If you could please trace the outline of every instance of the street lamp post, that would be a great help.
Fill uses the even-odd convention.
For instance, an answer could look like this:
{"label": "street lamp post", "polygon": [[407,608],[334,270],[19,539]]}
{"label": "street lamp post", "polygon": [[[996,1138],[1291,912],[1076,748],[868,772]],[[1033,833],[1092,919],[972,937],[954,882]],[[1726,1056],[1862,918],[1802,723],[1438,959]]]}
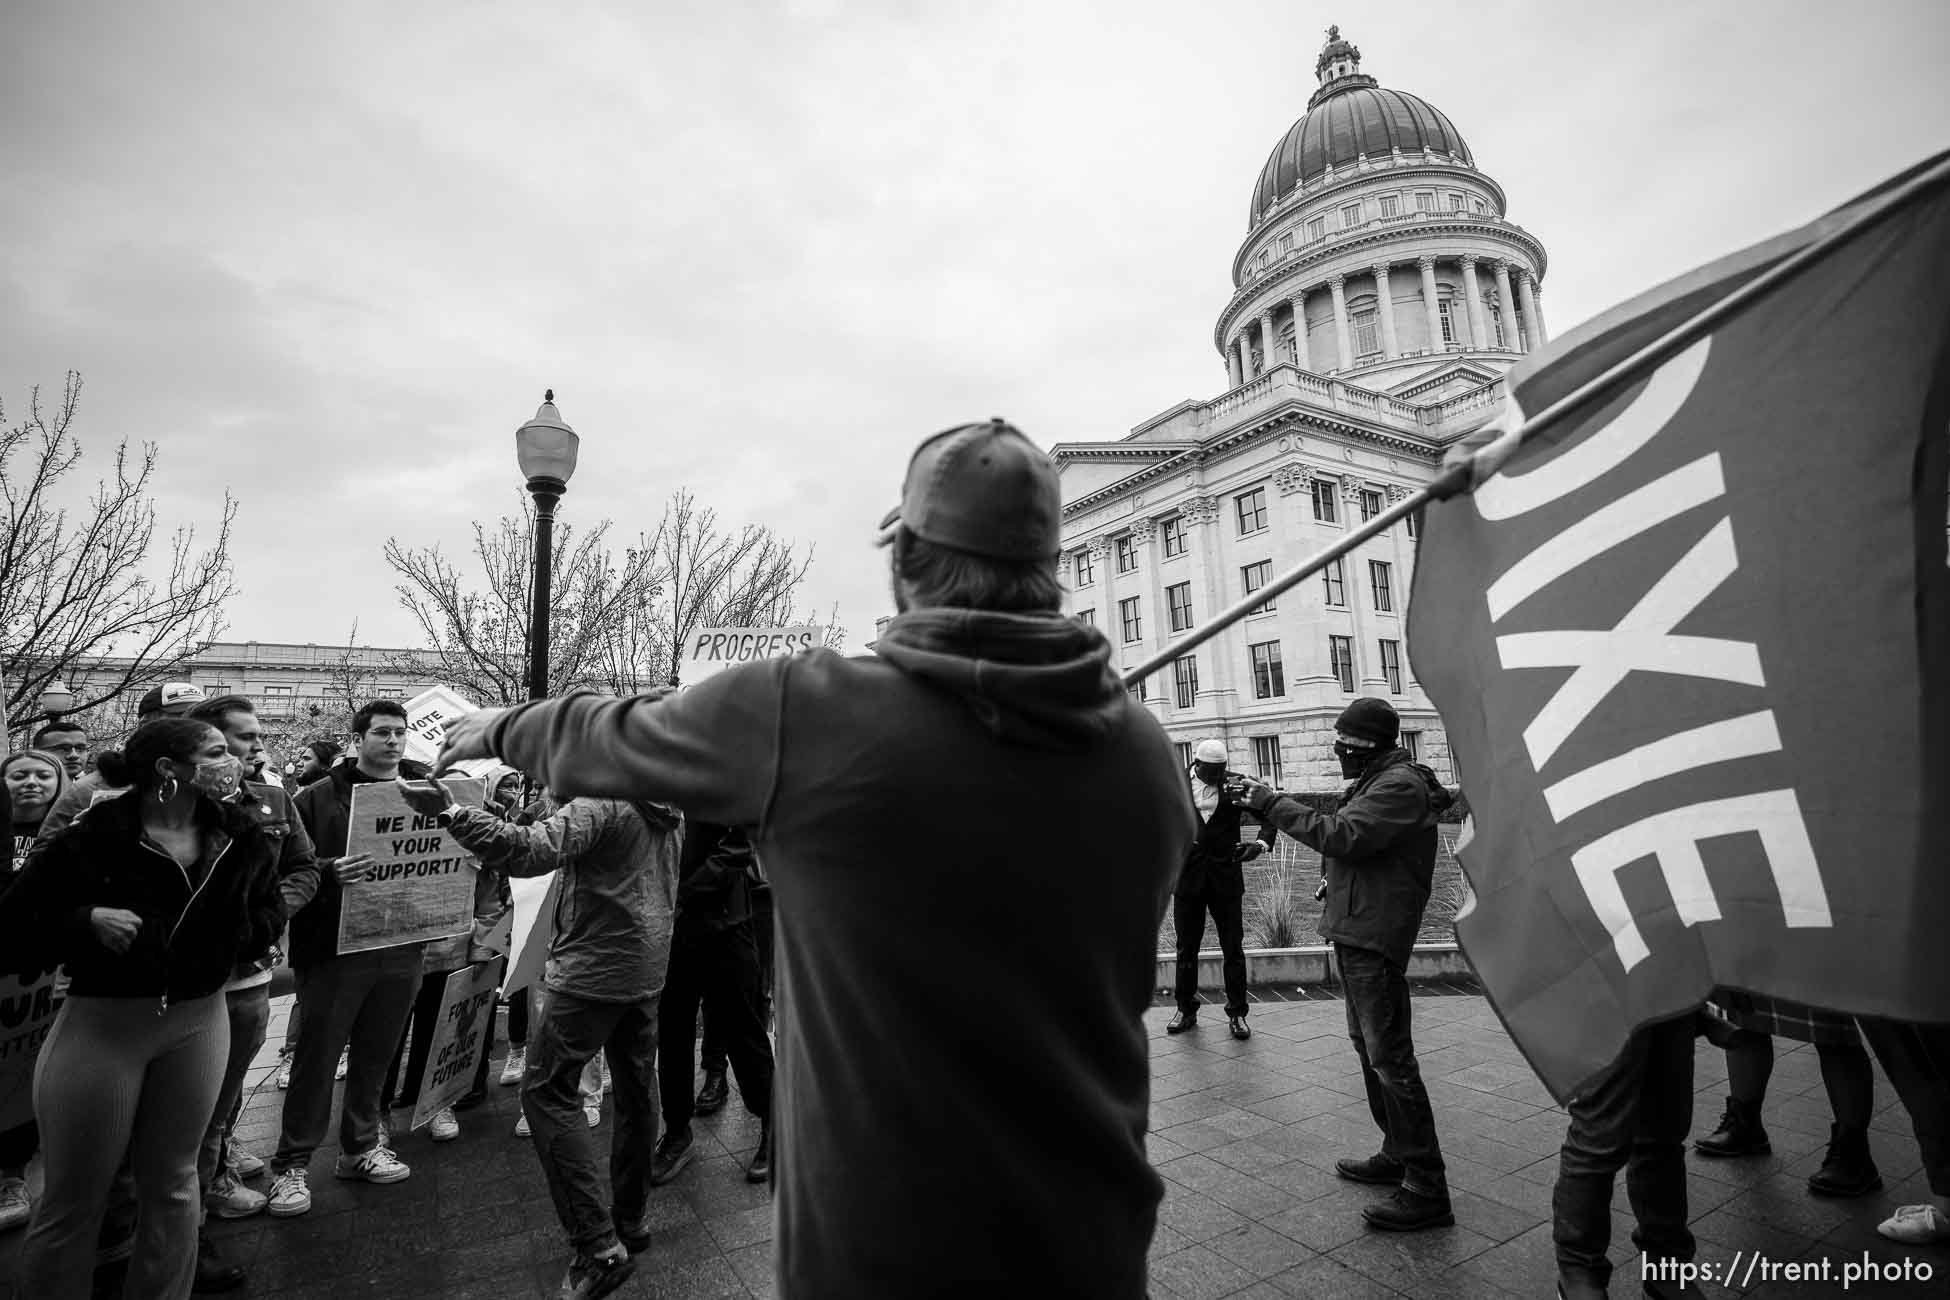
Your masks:
{"label": "street lamp post", "polygon": [[48,683],[41,696],[40,703],[48,723],[58,722],[62,716],[72,708],[75,700],[74,692],[57,677]]}
{"label": "street lamp post", "polygon": [[552,570],[552,534],[555,509],[576,467],[580,438],[562,419],[554,403],[552,388],[533,419],[516,431],[517,461],[536,506],[535,550],[529,672],[529,698],[542,699],[548,695],[549,622]]}

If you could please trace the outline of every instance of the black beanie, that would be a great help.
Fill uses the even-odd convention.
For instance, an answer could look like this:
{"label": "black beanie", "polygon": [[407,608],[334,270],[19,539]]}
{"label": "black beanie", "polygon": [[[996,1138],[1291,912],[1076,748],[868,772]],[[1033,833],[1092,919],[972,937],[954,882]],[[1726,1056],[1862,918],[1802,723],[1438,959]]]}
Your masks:
{"label": "black beanie", "polygon": [[307,747],[319,763],[323,766],[329,767],[338,757],[341,751],[339,746],[331,742],[321,740],[313,742]]}
{"label": "black beanie", "polygon": [[1364,697],[1353,701],[1337,719],[1335,726],[1337,731],[1386,746],[1395,745],[1399,734],[1399,718],[1393,706],[1383,699]]}

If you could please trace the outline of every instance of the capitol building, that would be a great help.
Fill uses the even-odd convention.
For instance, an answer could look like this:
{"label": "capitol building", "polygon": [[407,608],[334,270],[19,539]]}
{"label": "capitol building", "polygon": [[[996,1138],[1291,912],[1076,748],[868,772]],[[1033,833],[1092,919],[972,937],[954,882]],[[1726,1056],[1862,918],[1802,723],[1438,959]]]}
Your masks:
{"label": "capitol building", "polygon": [[[1433,478],[1446,446],[1502,404],[1504,372],[1548,337],[1539,301],[1547,257],[1539,239],[1507,218],[1504,191],[1477,163],[1456,125],[1437,107],[1362,72],[1360,51],[1331,28],[1316,65],[1317,86],[1300,118],[1277,140],[1251,190],[1246,234],[1232,262],[1232,293],[1218,316],[1212,340],[1228,377],[1226,392],[1164,410],[1116,441],[1060,443],[1051,449],[1063,485],[1066,611],[1103,629],[1129,668]],[[1390,699],[1401,714],[1405,745],[1449,781],[1457,779],[1441,724],[1415,677],[1404,628],[1416,546],[1412,516],[1148,679],[1142,693],[1187,761],[1196,740],[1222,738],[1235,766],[1292,789],[1326,789],[1342,781],[1331,753],[1333,719],[1358,694]]]}

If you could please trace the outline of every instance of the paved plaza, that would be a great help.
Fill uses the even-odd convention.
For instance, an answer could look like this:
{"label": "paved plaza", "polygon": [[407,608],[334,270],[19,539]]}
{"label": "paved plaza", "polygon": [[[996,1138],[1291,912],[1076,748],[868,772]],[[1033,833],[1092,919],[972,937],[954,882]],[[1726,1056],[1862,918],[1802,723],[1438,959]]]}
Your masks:
{"label": "paved plaza", "polygon": [[[1553,1275],[1547,1207],[1564,1123],[1481,997],[1430,986],[1415,1002],[1416,1035],[1452,1180],[1457,1226],[1403,1237],[1365,1231],[1358,1210],[1378,1193],[1335,1178],[1335,1158],[1372,1152],[1376,1143],[1338,999],[1289,989],[1257,991],[1251,1041],[1233,1041],[1214,1007],[1194,1032],[1173,1039],[1163,1032],[1170,1009],[1161,1004],[1147,1015],[1153,1059],[1152,1160],[1167,1182],[1151,1266],[1155,1300],[1241,1299],[1549,1296]],[[224,1252],[252,1270],[244,1296],[288,1300],[430,1297],[458,1300],[551,1295],[568,1256],[529,1143],[514,1137],[516,1089],[493,1087],[487,1105],[462,1115],[462,1138],[437,1147],[422,1133],[400,1134],[394,1144],[415,1172],[390,1188],[336,1182],[330,1175],[330,1147],[315,1162],[315,1209],[300,1219],[212,1223]],[[1691,1158],[1692,1214],[1704,1264],[1831,1259],[1836,1282],[1706,1287],[1706,1295],[1839,1296],[1842,1265],[1862,1261],[1929,1263],[1936,1285],[1854,1287],[1848,1295],[1941,1295],[1950,1250],[1894,1247],[1873,1232],[1891,1207],[1923,1196],[1920,1163],[1906,1117],[1880,1075],[1872,1144],[1888,1187],[1861,1202],[1818,1201],[1803,1186],[1823,1154],[1830,1119],[1813,1050],[1783,1043],[1765,1112],[1775,1154],[1731,1163]],[[757,1139],[757,1124],[737,1106],[696,1122],[700,1159],[652,1198],[658,1237],[624,1297],[770,1296],[766,1190],[745,1184],[741,1167]],[[242,1135],[249,1148],[267,1156],[275,1142],[280,1094],[270,1079],[274,1048],[269,1047],[253,1079]],[[1723,1057],[1701,1043],[1696,1131],[1712,1126],[1723,1100]],[[1631,1250],[1622,1184],[1615,1201],[1614,1259],[1625,1265]],[[0,1241],[0,1274],[10,1279],[19,1233]],[[280,999],[271,1043],[279,1041],[286,1000]],[[1637,1295],[1622,1271],[1613,1294]]]}

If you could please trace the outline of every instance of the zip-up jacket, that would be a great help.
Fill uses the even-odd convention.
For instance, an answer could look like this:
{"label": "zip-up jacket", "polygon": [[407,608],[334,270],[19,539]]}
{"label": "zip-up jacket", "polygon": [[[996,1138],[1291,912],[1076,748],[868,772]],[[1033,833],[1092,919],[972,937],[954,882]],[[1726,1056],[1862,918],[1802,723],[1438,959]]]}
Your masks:
{"label": "zip-up jacket", "polygon": [[[265,953],[285,922],[276,844],[251,817],[235,808],[199,798],[194,819],[203,851],[196,865],[187,869],[144,836],[139,798],[111,800],[41,845],[0,901],[0,949],[11,967],[58,961],[66,965],[72,996],[157,997],[163,1004],[206,996],[221,990],[235,967]],[[124,908],[142,919],[128,952],[116,953],[101,943],[89,918],[94,908]]]}
{"label": "zip-up jacket", "polygon": [[677,927],[686,937],[723,931],[751,919],[751,888],[753,881],[754,852],[748,835],[741,829],[687,819],[679,862]]}
{"label": "zip-up jacket", "polygon": [[[319,869],[311,839],[297,813],[291,796],[280,786],[245,780],[227,802],[258,825],[275,848],[281,899],[287,916],[297,914],[315,895],[319,886]],[[269,967],[269,954],[262,954],[241,962],[232,977],[241,977]]]}
{"label": "zip-up jacket", "polygon": [[[299,790],[293,801],[303,827],[310,837],[317,858],[318,882],[314,896],[291,918],[289,959],[293,969],[304,969],[337,957],[342,888],[333,869],[336,859],[345,855],[350,822],[351,791],[354,785],[379,780],[359,772],[354,762],[336,764],[325,777]],[[429,775],[426,766],[410,760],[401,761],[399,775],[412,781]]]}
{"label": "zip-up jacket", "polygon": [[533,826],[516,826],[475,807],[456,811],[450,830],[453,838],[490,869],[523,879],[561,872],[553,919],[555,933],[545,965],[544,986],[550,991],[604,1003],[637,1002],[661,991],[668,966],[677,891],[676,831],[681,819],[674,809],[649,803],[578,797]]}

